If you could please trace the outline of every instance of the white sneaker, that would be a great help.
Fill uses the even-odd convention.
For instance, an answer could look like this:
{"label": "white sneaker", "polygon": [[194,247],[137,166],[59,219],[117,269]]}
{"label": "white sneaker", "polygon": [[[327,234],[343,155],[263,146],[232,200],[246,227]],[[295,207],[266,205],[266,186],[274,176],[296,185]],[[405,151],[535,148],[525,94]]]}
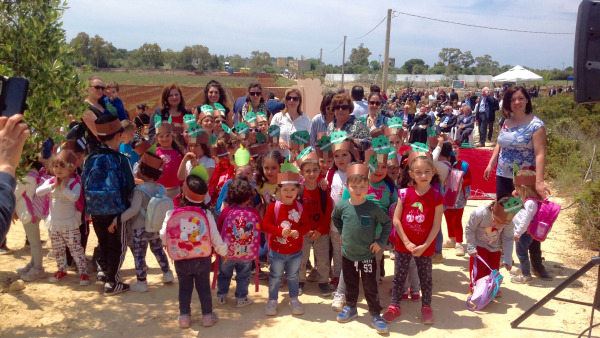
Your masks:
{"label": "white sneaker", "polygon": [[456,243],[455,240],[456,239],[448,239],[443,242],[442,248],[454,248]]}
{"label": "white sneaker", "polygon": [[32,268],[27,272],[19,277],[21,278],[21,279],[28,282],[34,281],[40,278],[45,276],[45,272],[43,267],[39,268]]}
{"label": "white sneaker", "polygon": [[130,285],[130,291],[136,292],[140,292],[140,293],[149,291],[148,290],[148,288],[147,281],[138,281],[135,283]]}
{"label": "white sneaker", "polygon": [[465,252],[464,248],[461,243],[456,243],[455,250],[455,255],[458,256],[465,256]]}
{"label": "white sneaker", "polygon": [[292,314],[295,315],[300,315],[304,314],[304,309],[302,303],[297,299],[299,298],[292,298],[294,299],[290,299],[289,305],[292,311]]}
{"label": "white sneaker", "polygon": [[277,313],[277,301],[275,300],[268,300],[267,304],[266,305],[265,314],[269,316],[275,316]]}
{"label": "white sneaker", "polygon": [[167,271],[169,272],[163,273],[163,283],[169,283],[174,281],[174,276],[172,270]]}
{"label": "white sneaker", "polygon": [[333,299],[332,304],[331,306],[333,311],[340,312],[341,312],[343,308],[346,304],[345,294],[334,292],[333,295]]}
{"label": "white sneaker", "polygon": [[33,264],[30,260],[30,262],[25,265],[26,266],[16,268],[16,271],[18,275],[24,274],[30,271],[33,267]]}

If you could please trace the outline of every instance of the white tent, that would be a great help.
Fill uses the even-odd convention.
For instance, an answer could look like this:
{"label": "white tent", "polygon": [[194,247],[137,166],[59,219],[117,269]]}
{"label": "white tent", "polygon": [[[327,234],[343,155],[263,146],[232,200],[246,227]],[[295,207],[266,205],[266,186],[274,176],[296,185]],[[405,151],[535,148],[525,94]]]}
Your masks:
{"label": "white tent", "polygon": [[515,83],[519,82],[538,81],[542,80],[542,77],[518,65],[507,71],[492,78],[492,81],[497,82],[515,82]]}

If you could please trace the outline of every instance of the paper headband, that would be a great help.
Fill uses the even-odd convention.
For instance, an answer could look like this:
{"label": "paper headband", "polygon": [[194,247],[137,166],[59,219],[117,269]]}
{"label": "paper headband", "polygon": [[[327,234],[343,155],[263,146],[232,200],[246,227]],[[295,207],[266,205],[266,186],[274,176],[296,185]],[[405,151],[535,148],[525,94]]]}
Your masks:
{"label": "paper headband", "polygon": [[158,157],[157,156],[147,152],[144,152],[142,156],[141,157],[141,162],[145,164],[154,169],[160,170],[163,166],[164,164],[164,160],[163,162],[162,158]]}
{"label": "paper headband", "polygon": [[297,184],[299,183],[299,179],[300,177],[298,173],[290,172],[287,172],[283,173],[279,173],[277,178],[278,184]]}
{"label": "paper headband", "polygon": [[203,202],[205,198],[205,194],[198,194],[194,192],[190,189],[185,181],[184,182],[182,186],[182,190],[183,194],[187,200],[193,203],[201,203]]}
{"label": "paper headband", "polygon": [[148,141],[144,140],[142,142],[138,143],[136,147],[133,150],[140,156],[142,156],[151,146],[151,145]]}
{"label": "paper headband", "polygon": [[96,124],[97,135],[101,136],[105,136],[110,135],[124,131],[123,130],[120,121],[117,119],[107,123],[100,124],[96,122],[95,126]]}
{"label": "paper headband", "polygon": [[347,177],[349,177],[353,175],[360,175],[364,176],[368,178],[369,174],[369,169],[366,165],[362,164],[353,164],[347,168]]}

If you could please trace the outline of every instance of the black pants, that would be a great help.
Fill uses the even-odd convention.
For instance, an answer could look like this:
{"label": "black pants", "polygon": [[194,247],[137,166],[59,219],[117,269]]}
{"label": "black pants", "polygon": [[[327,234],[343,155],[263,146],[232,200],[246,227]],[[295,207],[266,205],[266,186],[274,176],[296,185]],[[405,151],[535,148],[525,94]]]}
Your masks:
{"label": "black pants", "polygon": [[493,137],[494,128],[495,122],[495,114],[494,112],[490,112],[489,114],[488,121],[488,126],[487,124],[488,129],[487,138],[489,142],[491,142]]}
{"label": "black pants", "polygon": [[363,289],[368,306],[369,312],[372,316],[379,315],[382,309],[378,299],[377,270],[377,266],[375,258],[358,262],[351,261],[345,257],[342,257],[342,268],[344,281],[346,285],[346,302],[349,307],[356,308],[358,299],[360,278],[362,278]]}
{"label": "black pants", "polygon": [[[85,253],[87,245],[87,243],[89,235],[89,225],[85,219],[84,218],[79,228],[81,236],[81,245],[84,250],[84,254]],[[73,265],[73,258],[67,246],[66,251],[67,266],[68,265],[70,266]]]}
{"label": "black pants", "polygon": [[113,220],[117,215],[92,215],[93,226],[98,239],[98,245],[100,249],[100,259],[102,271],[106,273],[107,282],[112,283],[120,281],[119,271],[125,258],[126,250],[125,228],[119,223],[116,230],[112,234],[108,232],[108,228],[111,224]]}

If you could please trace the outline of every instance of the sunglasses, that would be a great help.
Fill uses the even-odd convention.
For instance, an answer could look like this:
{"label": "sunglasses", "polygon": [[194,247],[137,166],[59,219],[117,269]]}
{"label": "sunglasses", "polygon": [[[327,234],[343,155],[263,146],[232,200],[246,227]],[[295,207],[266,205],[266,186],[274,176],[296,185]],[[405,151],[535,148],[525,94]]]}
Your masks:
{"label": "sunglasses", "polygon": [[258,128],[250,128],[248,129],[250,133],[257,133],[261,130]]}
{"label": "sunglasses", "polygon": [[90,87],[95,89],[98,90],[105,90],[106,87],[105,86],[101,86],[97,85],[95,86],[90,86]]}
{"label": "sunglasses", "polygon": [[349,105],[336,105],[332,107],[334,111],[341,110],[347,110],[349,109]]}
{"label": "sunglasses", "polygon": [[223,120],[218,119],[218,120],[213,121],[216,123],[222,124],[220,123],[225,123],[225,121]]}
{"label": "sunglasses", "polygon": [[249,92],[249,95],[252,96],[261,96],[262,94],[262,92]]}
{"label": "sunglasses", "polygon": [[299,101],[300,98],[299,97],[295,97],[287,96],[286,99],[288,101],[295,101],[295,102]]}
{"label": "sunglasses", "polygon": [[368,102],[371,106],[372,105],[378,106],[382,104],[382,102],[380,101],[370,101]]}

